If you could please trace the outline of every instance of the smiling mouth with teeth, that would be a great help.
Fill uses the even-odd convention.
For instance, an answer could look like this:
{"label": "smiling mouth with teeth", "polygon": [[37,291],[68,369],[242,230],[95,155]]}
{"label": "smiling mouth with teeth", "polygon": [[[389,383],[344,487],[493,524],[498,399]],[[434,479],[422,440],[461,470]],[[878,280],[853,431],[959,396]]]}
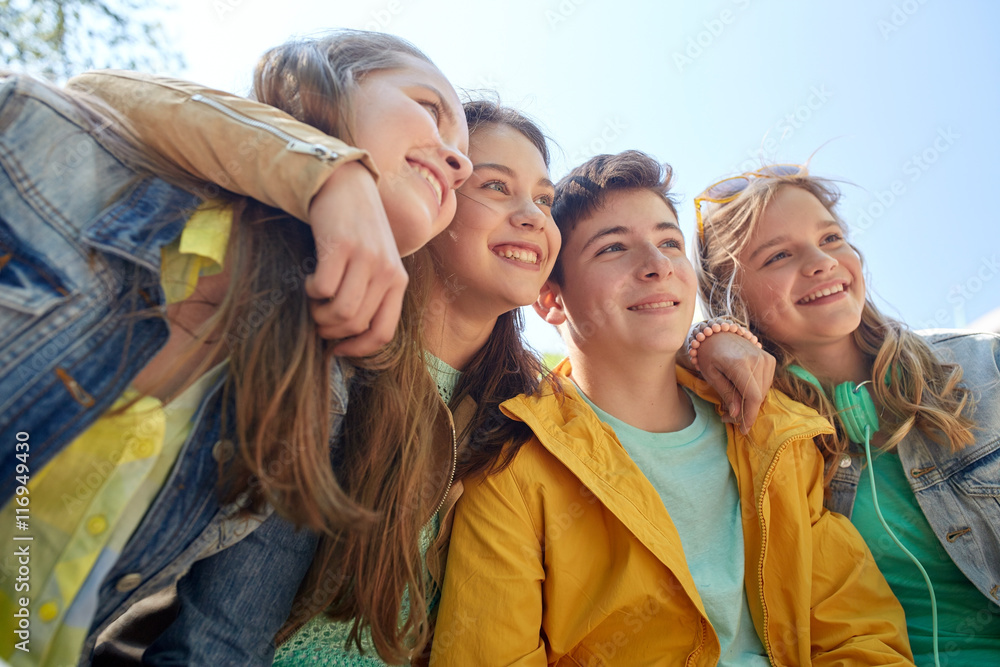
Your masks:
{"label": "smiling mouth with teeth", "polygon": [[661,309],[676,306],[679,302],[671,301],[664,301],[662,302],[658,302],[629,307],[628,309],[633,311]]}
{"label": "smiling mouth with teeth", "polygon": [[441,202],[443,198],[443,192],[442,185],[430,170],[420,165],[416,165],[415,168],[418,174],[419,174],[428,181],[436,193],[438,198],[438,201]]}
{"label": "smiling mouth with teeth", "polygon": [[845,288],[845,284],[838,284],[836,286],[817,291],[804,297],[797,302],[799,304],[807,304],[817,299],[837,293],[843,292]]}
{"label": "smiling mouth with teeth", "polygon": [[534,265],[538,263],[538,255],[533,251],[525,249],[508,247],[503,249],[499,248],[493,250],[495,254],[500,257],[517,261],[522,263]]}

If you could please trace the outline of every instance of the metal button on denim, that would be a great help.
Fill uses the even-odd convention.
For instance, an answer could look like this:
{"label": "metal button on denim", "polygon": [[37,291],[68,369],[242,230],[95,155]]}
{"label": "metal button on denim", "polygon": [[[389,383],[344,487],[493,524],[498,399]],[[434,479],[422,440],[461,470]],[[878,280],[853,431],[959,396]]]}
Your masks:
{"label": "metal button on denim", "polygon": [[131,573],[125,575],[118,580],[115,587],[120,592],[128,592],[138,587],[142,580],[142,576],[137,573]]}
{"label": "metal button on denim", "polygon": [[228,440],[221,440],[216,442],[212,449],[212,455],[215,460],[220,463],[224,463],[233,457],[234,449],[232,442]]}

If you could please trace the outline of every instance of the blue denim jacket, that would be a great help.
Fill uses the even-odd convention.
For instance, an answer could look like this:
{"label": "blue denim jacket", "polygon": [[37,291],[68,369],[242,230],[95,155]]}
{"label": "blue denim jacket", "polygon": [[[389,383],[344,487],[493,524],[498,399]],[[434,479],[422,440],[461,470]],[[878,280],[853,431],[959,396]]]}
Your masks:
{"label": "blue denim jacket", "polygon": [[[22,430],[30,435],[30,469],[34,474],[106,410],[169,338],[159,279],[160,247],[177,237],[198,199],[155,178],[140,178],[102,147],[100,132],[79,117],[77,110],[49,88],[26,78],[0,78],[0,255],[7,258],[0,272],[0,443],[0,502],[6,502],[14,492],[14,435]],[[222,506],[216,489],[220,440],[221,380],[203,398],[191,432],[166,483],[101,586],[97,609],[80,664],[89,664],[99,634],[141,600],[177,587],[178,615],[142,656],[148,664],[271,664],[274,635],[287,616],[298,585],[312,558],[317,538],[307,531],[298,531],[270,510],[250,517],[239,503]],[[347,408],[343,368],[337,366],[332,380],[338,416]]]}
{"label": "blue denim jacket", "polygon": [[[928,439],[914,430],[899,445],[898,454],[920,508],[948,554],[969,580],[993,603],[1000,603],[1000,335],[962,331],[929,330],[921,333],[942,361],[959,364],[963,369],[963,385],[971,390],[975,401],[975,409],[971,416],[976,425],[973,431],[976,442],[956,453]],[[826,504],[829,509],[851,517],[863,458],[852,457],[850,467],[839,467],[831,483],[831,495]]]}

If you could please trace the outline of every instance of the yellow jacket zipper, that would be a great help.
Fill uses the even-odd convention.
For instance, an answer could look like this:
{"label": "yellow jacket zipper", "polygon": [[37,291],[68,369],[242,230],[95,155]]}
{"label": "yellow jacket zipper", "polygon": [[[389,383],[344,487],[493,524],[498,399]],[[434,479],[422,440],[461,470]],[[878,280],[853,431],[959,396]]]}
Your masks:
{"label": "yellow jacket zipper", "polygon": [[777,448],[762,482],[757,504],[757,515],[761,532],[761,546],[758,567],[758,589],[763,615],[763,635],[764,644],[769,660],[773,661],[774,657],[769,637],[768,618],[768,611],[764,596],[764,584],[763,575],[767,536],[767,531],[763,516],[764,493],[776,468],[779,457],[790,442],[794,440],[810,439],[825,432],[824,430],[816,430],[816,431],[804,434],[798,434],[787,439]]}

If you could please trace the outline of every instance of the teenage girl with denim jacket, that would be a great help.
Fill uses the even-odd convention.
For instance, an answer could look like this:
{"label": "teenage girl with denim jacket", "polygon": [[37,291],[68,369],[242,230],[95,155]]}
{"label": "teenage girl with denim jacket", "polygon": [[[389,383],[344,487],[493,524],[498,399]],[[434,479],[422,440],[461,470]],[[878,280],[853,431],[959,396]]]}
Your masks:
{"label": "teenage girl with denim jacket", "polygon": [[[860,255],[846,239],[846,227],[834,210],[839,194],[830,182],[810,176],[804,166],[774,165],[715,184],[698,197],[700,289],[709,312],[749,321],[779,363],[775,386],[821,412],[837,426],[837,433],[823,443],[828,485],[827,507],[848,516],[862,534],[906,612],[909,633],[917,665],[941,664],[991,665],[1000,653],[1000,394],[1000,335],[962,331],[913,332],[879,312],[867,296]],[[894,542],[881,524],[879,513],[927,571],[936,595],[936,610],[921,571]],[[860,383],[872,394],[872,416],[851,429],[863,409],[848,407]],[[870,463],[864,455],[864,423],[869,423]],[[842,398],[829,399],[841,383]]]}
{"label": "teenage girl with denim jacket", "polygon": [[[4,532],[17,530],[31,551],[31,571],[22,577],[16,558],[3,562],[4,659],[16,664],[60,664],[101,658],[101,648],[152,644],[142,658],[148,662],[265,664],[314,550],[315,531],[331,531],[373,512],[343,492],[333,471],[328,444],[343,415],[346,387],[340,354],[366,353],[393,331],[406,279],[398,262],[451,221],[455,188],[469,173],[466,126],[452,87],[415,48],[388,36],[348,33],[317,41],[316,59],[328,64],[342,94],[316,115],[311,78],[292,76],[287,47],[270,52],[258,73],[258,95],[285,95],[291,109],[318,131],[277,112],[246,143],[231,142],[228,154],[203,155],[201,167],[159,161],[109,110],[80,94],[66,94],[27,79],[6,78],[0,88],[0,145],[3,263],[0,273],[4,352],[0,367],[0,433],[9,446],[2,462]],[[229,132],[244,100],[200,107],[197,94],[179,87],[170,114],[208,118],[204,133]],[[210,179],[218,162],[237,175],[224,185],[239,193],[262,184],[261,204],[192,182],[174,167]],[[113,641],[120,620],[160,609],[154,636]],[[332,139],[343,111],[359,150]],[[246,548],[256,557],[239,579],[226,578]],[[264,205],[277,205],[314,224],[312,229]],[[412,426],[412,413],[377,416]],[[355,160],[381,176],[379,190]],[[323,337],[347,338],[366,329],[370,332],[332,346]],[[254,166],[257,175],[241,176],[234,164]]]}

